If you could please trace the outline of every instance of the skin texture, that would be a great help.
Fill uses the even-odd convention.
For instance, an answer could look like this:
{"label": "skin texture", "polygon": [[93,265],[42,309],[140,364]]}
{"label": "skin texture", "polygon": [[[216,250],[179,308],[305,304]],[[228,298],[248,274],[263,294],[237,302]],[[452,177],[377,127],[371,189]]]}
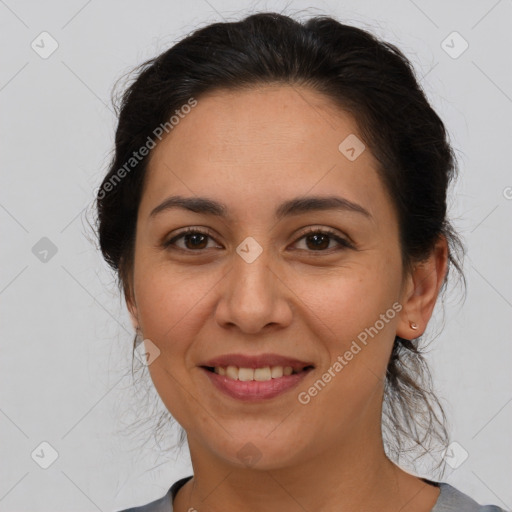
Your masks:
{"label": "skin texture", "polygon": [[[393,204],[376,171],[377,163],[368,148],[352,162],[337,149],[347,135],[359,133],[355,120],[322,95],[307,88],[275,85],[235,91],[218,91],[199,97],[197,105],[153,151],[138,216],[133,274],[127,303],[133,323],[161,352],[149,367],[151,378],[166,407],[186,431],[195,475],[178,494],[173,506],[179,512],[194,508],[199,511],[312,511],[357,510],[430,511],[440,491],[397,467],[385,457],[381,432],[381,412],[385,372],[396,334],[409,340],[424,333],[447,269],[447,244],[442,238],[428,260],[418,265],[410,276],[402,273],[397,219]],[[198,365],[210,358],[227,353],[259,354],[272,352],[314,363],[315,368],[296,389],[260,403],[245,403],[226,396],[215,389]],[[307,390],[346,351],[362,330],[371,326],[397,301],[403,308],[306,406],[297,401],[298,392]],[[306,196],[341,196],[366,208],[372,218],[354,212],[334,210],[311,212],[275,221],[274,210],[284,200]],[[225,203],[230,216],[224,219],[175,208],[151,218],[150,211],[171,195],[207,197]],[[330,228],[356,248],[344,248],[328,235],[320,249],[303,232],[307,227]],[[186,226],[211,232],[202,243],[178,239],[173,248],[162,246]],[[250,235],[264,250],[254,262],[248,263],[235,252],[240,243]],[[236,453],[249,443],[255,446],[260,457],[254,465],[246,466]],[[410,321],[418,323],[418,330],[411,330]]]}

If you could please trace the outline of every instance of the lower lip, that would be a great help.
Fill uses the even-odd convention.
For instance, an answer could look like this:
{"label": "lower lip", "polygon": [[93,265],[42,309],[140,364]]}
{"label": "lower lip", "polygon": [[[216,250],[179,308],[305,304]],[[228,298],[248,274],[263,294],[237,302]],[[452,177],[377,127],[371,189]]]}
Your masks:
{"label": "lower lip", "polygon": [[273,398],[297,386],[312,369],[309,369],[296,374],[291,375],[265,381],[243,381],[231,379],[208,370],[204,368],[201,368],[207,375],[210,380],[220,391],[233,398],[243,401],[256,401]]}

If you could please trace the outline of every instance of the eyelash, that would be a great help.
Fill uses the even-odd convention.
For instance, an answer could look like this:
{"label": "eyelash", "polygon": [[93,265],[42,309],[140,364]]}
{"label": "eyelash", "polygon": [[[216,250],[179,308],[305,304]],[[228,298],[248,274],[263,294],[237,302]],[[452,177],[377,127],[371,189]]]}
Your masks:
{"label": "eyelash", "polygon": [[[355,249],[354,245],[345,239],[340,237],[336,232],[328,228],[316,228],[309,228],[304,232],[303,232],[296,242],[311,235],[316,234],[326,235],[336,241],[342,247],[337,250],[351,249]],[[192,249],[184,249],[180,247],[173,247],[176,241],[187,235],[194,234],[200,234],[213,239],[215,238],[207,231],[196,228],[189,227],[169,240],[163,243],[163,247],[166,249],[179,250],[183,252],[193,253],[195,252],[200,253],[206,249],[190,250]],[[329,253],[333,250],[326,249],[322,249],[317,251],[311,250],[306,250],[307,252],[314,253]]]}

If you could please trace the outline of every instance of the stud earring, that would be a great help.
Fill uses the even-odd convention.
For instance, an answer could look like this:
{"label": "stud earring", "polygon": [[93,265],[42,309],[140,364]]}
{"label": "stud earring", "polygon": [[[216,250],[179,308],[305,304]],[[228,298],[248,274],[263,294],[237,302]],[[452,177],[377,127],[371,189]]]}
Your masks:
{"label": "stud earring", "polygon": [[410,322],[410,326],[413,330],[417,330],[418,329],[418,325],[414,322]]}

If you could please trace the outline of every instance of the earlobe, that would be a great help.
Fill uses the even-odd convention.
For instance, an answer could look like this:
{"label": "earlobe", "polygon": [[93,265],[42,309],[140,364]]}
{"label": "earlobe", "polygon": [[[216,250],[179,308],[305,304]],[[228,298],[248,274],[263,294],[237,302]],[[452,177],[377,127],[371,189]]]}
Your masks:
{"label": "earlobe", "polygon": [[397,335],[402,338],[411,340],[417,338],[423,334],[431,317],[440,290],[446,275],[448,260],[448,247],[445,237],[440,237],[429,257],[425,260],[416,264],[408,279],[408,284],[402,298],[402,309],[397,327]]}

